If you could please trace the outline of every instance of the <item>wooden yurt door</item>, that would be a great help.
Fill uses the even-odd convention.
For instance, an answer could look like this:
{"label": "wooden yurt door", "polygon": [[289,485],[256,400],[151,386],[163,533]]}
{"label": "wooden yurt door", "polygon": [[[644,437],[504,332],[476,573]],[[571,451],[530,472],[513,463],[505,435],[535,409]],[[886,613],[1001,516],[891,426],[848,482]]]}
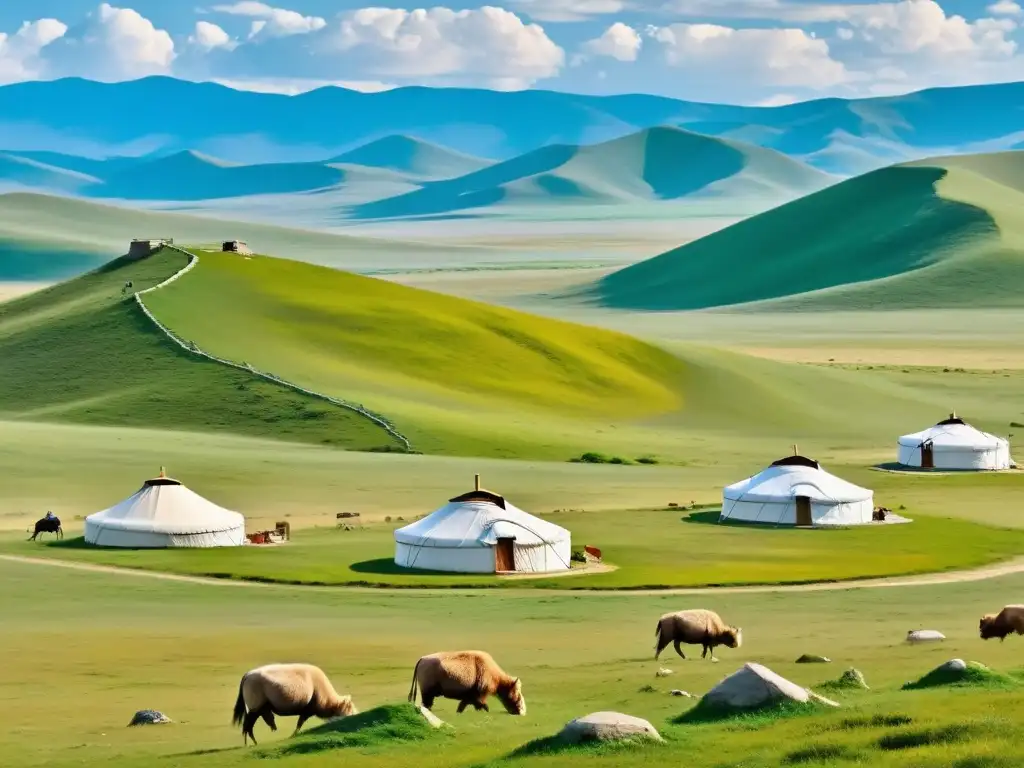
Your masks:
{"label": "wooden yurt door", "polygon": [[921,445],[921,464],[922,468],[934,468],[933,444],[929,442]]}
{"label": "wooden yurt door", "polygon": [[811,504],[810,498],[806,496],[795,496],[796,510],[796,525],[810,527],[813,523],[812,519]]}
{"label": "wooden yurt door", "polygon": [[509,572],[515,570],[514,555],[514,538],[498,538],[495,550],[495,570],[498,572]]}

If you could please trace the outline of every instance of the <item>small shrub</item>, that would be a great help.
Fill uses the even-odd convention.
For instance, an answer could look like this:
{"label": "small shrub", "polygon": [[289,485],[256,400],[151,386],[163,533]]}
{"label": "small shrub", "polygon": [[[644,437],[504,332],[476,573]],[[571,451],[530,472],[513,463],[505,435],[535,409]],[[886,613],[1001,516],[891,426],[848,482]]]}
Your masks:
{"label": "small shrub", "polygon": [[573,549],[570,558],[571,562],[587,563],[586,554],[584,549],[580,548],[581,549]]}
{"label": "small shrub", "polygon": [[863,757],[861,753],[849,746],[836,744],[818,744],[790,752],[784,759],[784,763],[791,764],[800,764],[810,762],[822,762],[840,760],[858,761]]}
{"label": "small shrub", "polygon": [[657,693],[657,688],[650,684],[646,684],[638,689],[638,693]]}
{"label": "small shrub", "polygon": [[878,745],[881,750],[892,751],[917,748],[927,746],[956,744],[967,740],[977,733],[977,728],[968,724],[959,723],[941,727],[902,732],[885,735],[879,739]]}
{"label": "small shrub", "polygon": [[835,727],[840,730],[849,730],[875,728],[887,728],[904,726],[912,723],[914,719],[909,716],[902,714],[895,714],[889,715],[877,714],[872,716],[848,718],[841,720]]}
{"label": "small shrub", "polygon": [[633,462],[625,458],[616,456],[609,459],[608,463],[616,465],[631,465]]}
{"label": "small shrub", "polygon": [[659,460],[655,457],[651,456],[644,456],[636,459],[636,464],[647,465],[655,465],[659,464]]}
{"label": "small shrub", "polygon": [[1011,421],[1009,426],[1012,428],[1024,428],[1024,423],[1017,422],[1015,421]]}

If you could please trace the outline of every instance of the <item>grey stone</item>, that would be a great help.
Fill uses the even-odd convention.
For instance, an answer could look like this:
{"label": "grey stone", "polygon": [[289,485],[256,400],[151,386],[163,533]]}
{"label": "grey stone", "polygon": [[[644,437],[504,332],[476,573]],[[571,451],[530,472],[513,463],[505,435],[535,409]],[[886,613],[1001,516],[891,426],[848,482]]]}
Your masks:
{"label": "grey stone", "polygon": [[913,644],[942,641],[946,639],[942,633],[935,630],[916,630],[909,631],[906,638],[906,642]]}
{"label": "grey stone", "polygon": [[597,712],[571,721],[564,727],[559,736],[563,742],[571,744],[594,741],[616,741],[638,739],[661,741],[661,736],[648,721],[625,714],[614,712]]}
{"label": "grey stone", "polygon": [[831,663],[831,659],[823,656],[811,654],[804,654],[797,659],[795,663],[800,664],[823,663]]}
{"label": "grey stone", "polygon": [[824,697],[814,691],[808,690],[808,696],[810,701],[827,706],[838,708],[840,705],[836,702],[830,699]]}
{"label": "grey stone", "polygon": [[161,712],[154,710],[141,710],[136,712],[129,724],[129,727],[141,725],[162,724],[172,723],[173,721]]}
{"label": "grey stone", "polygon": [[963,660],[958,658],[954,658],[939,666],[936,670],[938,672],[965,672],[967,669],[967,663]]}
{"label": "grey stone", "polygon": [[692,694],[682,690],[678,689],[673,689],[669,694],[673,696],[680,697],[692,698]]}
{"label": "grey stone", "polygon": [[804,688],[783,678],[762,665],[754,663],[748,663],[738,671],[725,678],[703,697],[702,701],[711,706],[738,709],[754,708],[780,701],[791,701],[806,704],[810,699],[809,692]]}
{"label": "grey stone", "polygon": [[656,672],[656,677],[662,678],[665,677],[670,676],[675,673],[671,670],[666,668],[661,668]]}

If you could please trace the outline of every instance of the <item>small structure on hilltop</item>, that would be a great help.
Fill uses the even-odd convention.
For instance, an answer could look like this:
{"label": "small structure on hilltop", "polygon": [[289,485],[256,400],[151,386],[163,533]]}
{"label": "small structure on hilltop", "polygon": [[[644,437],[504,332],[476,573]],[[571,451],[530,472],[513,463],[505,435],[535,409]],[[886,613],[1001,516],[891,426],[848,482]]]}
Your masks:
{"label": "small structure on hilltop", "polygon": [[479,475],[476,475],[474,490],[453,498],[444,506],[423,518],[395,531],[396,550],[395,563],[401,567],[460,573],[499,573],[528,572],[537,573],[563,571],[570,569],[571,551],[570,532],[554,524],[533,516],[517,508],[500,495],[481,488]]}
{"label": "small structure on hilltop", "polygon": [[230,240],[222,242],[222,252],[227,252],[236,253],[242,255],[252,255],[252,251],[244,241],[236,240]]}
{"label": "small structure on hilltop", "polygon": [[948,418],[923,431],[901,436],[898,440],[898,463],[903,466],[927,469],[972,470],[1004,470],[1016,467],[1011,458],[1008,440],[980,431],[952,413]]}
{"label": "small structure on hilltop", "polygon": [[134,239],[131,241],[128,254],[129,258],[136,259],[145,258],[166,245],[173,245],[174,241],[173,238],[155,238],[153,239]]}
{"label": "small structure on hilltop", "polygon": [[115,506],[88,516],[85,521],[85,541],[96,546],[130,548],[199,548],[237,546],[245,544],[245,518],[239,513],[222,508],[190,490],[177,480],[168,477],[162,468],[158,478],[147,480],[135,494]]}
{"label": "small structure on hilltop", "polygon": [[873,492],[845,481],[824,470],[817,461],[799,455],[795,445],[793,455],[776,461],[760,473],[723,489],[723,506],[719,522],[745,522],[806,527],[849,526],[873,523]]}

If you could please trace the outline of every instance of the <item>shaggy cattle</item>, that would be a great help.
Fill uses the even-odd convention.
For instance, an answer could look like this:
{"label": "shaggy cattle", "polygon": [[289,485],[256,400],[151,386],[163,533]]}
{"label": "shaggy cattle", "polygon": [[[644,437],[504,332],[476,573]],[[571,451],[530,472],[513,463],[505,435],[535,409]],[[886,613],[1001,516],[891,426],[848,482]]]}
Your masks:
{"label": "shaggy cattle", "polygon": [[658,659],[662,651],[672,642],[679,657],[686,659],[680,644],[703,645],[702,659],[706,657],[709,651],[714,661],[713,647],[724,645],[730,648],[739,648],[742,643],[742,629],[728,626],[716,612],[702,609],[695,609],[666,614],[660,618],[656,630],[656,648],[655,659]]}
{"label": "shaggy cattle", "polygon": [[323,671],[315,666],[307,664],[270,664],[250,670],[241,679],[233,714],[233,725],[242,725],[243,745],[250,739],[256,744],[252,727],[261,716],[272,731],[277,731],[274,715],[298,717],[296,733],[309,718],[315,716],[325,720],[352,715],[358,712],[349,695],[342,696],[338,694]]}
{"label": "shaggy cattle", "polygon": [[514,678],[505,673],[488,653],[478,651],[463,651],[438,653],[422,657],[416,663],[408,699],[414,704],[418,686],[424,707],[430,711],[436,698],[441,697],[460,701],[457,712],[462,713],[468,705],[478,710],[490,711],[485,700],[491,695],[495,695],[502,703],[508,713],[515,715],[526,715],[526,706],[519,678]]}
{"label": "shaggy cattle", "polygon": [[1019,635],[1024,635],[1024,605],[1007,605],[997,614],[988,614],[981,618],[979,628],[981,639],[985,640],[993,638],[1004,640],[1007,635],[1015,633]]}
{"label": "shaggy cattle", "polygon": [[40,533],[54,533],[58,539],[63,539],[63,533],[60,519],[51,513],[46,513],[48,515],[36,521],[33,532],[29,540],[35,541]]}

